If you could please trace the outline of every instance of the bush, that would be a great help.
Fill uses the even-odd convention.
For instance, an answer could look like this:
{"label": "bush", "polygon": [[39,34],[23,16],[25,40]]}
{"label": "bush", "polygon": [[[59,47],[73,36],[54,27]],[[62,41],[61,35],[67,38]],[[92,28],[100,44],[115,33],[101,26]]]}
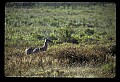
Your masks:
{"label": "bush", "polygon": [[85,42],[90,42],[97,41],[97,39],[91,38],[87,38],[86,37]]}
{"label": "bush", "polygon": [[55,40],[57,40],[58,39],[54,33],[50,33],[50,39]]}
{"label": "bush", "polygon": [[104,32],[97,33],[100,35],[106,35],[108,33],[104,31]]}
{"label": "bush", "polygon": [[64,42],[71,42],[71,36],[73,32],[74,31],[70,28],[66,27],[66,28],[59,29],[58,31],[60,38],[61,41]]}
{"label": "bush", "polygon": [[69,42],[76,44],[80,43],[79,42],[78,39],[77,39],[74,37],[73,36]]}
{"label": "bush", "polygon": [[44,37],[43,35],[39,34],[35,34],[32,36],[36,39],[42,40]]}
{"label": "bush", "polygon": [[95,31],[90,29],[86,29],[85,32],[85,34],[89,35],[93,35],[95,32]]}
{"label": "bush", "polygon": [[101,69],[106,72],[108,71],[112,73],[115,73],[116,67],[115,63],[109,63],[104,65],[103,65]]}
{"label": "bush", "polygon": [[71,42],[75,44],[78,44],[79,42],[79,35],[72,35],[71,38]]}
{"label": "bush", "polygon": [[50,25],[52,26],[59,27],[59,23],[57,22],[52,22]]}

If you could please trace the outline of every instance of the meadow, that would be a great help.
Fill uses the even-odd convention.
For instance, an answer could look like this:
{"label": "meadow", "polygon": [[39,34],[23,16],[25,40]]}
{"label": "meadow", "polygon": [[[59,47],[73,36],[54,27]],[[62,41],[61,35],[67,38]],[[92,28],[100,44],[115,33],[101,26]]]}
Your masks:
{"label": "meadow", "polygon": [[[116,5],[113,3],[107,3],[103,5],[96,4],[94,5],[79,5],[73,6],[74,3],[68,6],[67,4],[63,6],[64,5],[56,6],[44,5],[40,6],[40,4],[31,6],[31,8],[29,5],[24,7],[19,5],[11,6],[12,3],[7,2],[5,8],[5,40],[4,63],[5,61],[4,68],[4,72],[6,77],[61,77],[84,78],[114,78],[116,75]],[[44,41],[45,38],[49,38],[54,42],[49,44],[47,51],[40,52],[36,54],[32,54],[28,55],[25,54],[25,49],[31,47],[40,47],[43,45]],[[17,4],[21,4],[23,3],[19,3]]]}

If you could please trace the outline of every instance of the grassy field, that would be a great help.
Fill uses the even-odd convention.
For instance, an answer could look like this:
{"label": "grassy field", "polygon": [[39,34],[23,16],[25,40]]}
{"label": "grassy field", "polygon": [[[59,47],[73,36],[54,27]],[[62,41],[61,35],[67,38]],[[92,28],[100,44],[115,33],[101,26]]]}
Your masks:
{"label": "grassy field", "polygon": [[[114,78],[116,75],[116,5],[113,3],[107,3],[103,5],[95,4],[97,5],[91,5],[85,6],[87,5],[71,6],[73,5],[67,6],[69,5],[55,7],[54,5],[52,6],[46,6],[34,5],[30,7],[18,6],[8,6],[8,4],[13,4],[11,3],[6,3],[5,10],[5,54],[4,63],[5,76],[8,77],[12,76],[13,77],[62,77],[85,78]],[[43,44],[45,38],[49,38],[54,42],[49,44],[48,49],[47,51],[40,52],[36,54],[31,55],[33,54],[27,55],[25,53],[25,49],[31,47],[41,47]]]}

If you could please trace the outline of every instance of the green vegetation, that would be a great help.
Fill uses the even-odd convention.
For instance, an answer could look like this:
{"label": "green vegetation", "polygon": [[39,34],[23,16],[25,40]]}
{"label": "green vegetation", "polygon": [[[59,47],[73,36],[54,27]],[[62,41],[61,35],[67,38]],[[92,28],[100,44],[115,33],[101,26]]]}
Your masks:
{"label": "green vegetation", "polygon": [[[5,76],[21,76],[30,77],[34,76],[41,77],[72,77],[77,78],[75,77],[85,78],[83,77],[90,78],[95,78],[100,77],[105,78],[103,77],[113,78],[115,77],[116,67],[116,5],[113,3],[99,3],[95,2],[87,3],[35,3],[22,3],[8,2],[5,6],[5,62]],[[26,55],[24,51],[25,51],[26,48],[31,47],[38,47],[42,46],[45,38],[51,38],[54,43],[50,43],[47,51],[38,53],[39,54],[31,55]]]}

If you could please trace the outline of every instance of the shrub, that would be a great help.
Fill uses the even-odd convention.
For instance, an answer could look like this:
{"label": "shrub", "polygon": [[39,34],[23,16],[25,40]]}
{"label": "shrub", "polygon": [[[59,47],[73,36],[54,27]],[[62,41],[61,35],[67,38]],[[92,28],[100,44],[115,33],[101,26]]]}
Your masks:
{"label": "shrub", "polygon": [[66,42],[71,42],[71,36],[73,32],[74,31],[70,28],[66,27],[64,28],[58,30],[58,31],[60,38],[61,41]]}
{"label": "shrub", "polygon": [[116,67],[115,63],[113,62],[114,63],[109,63],[102,66],[101,68],[104,72],[108,72],[108,71],[112,73],[115,73]]}
{"label": "shrub", "polygon": [[71,42],[77,44],[79,43],[79,35],[72,35],[71,38]]}
{"label": "shrub", "polygon": [[58,39],[54,33],[50,33],[50,38],[53,40],[57,40]]}
{"label": "shrub", "polygon": [[77,39],[74,37],[73,36],[69,42],[76,44],[80,43],[79,42],[78,39]]}
{"label": "shrub", "polygon": [[57,22],[52,22],[50,25],[52,26],[59,27],[59,23]]}
{"label": "shrub", "polygon": [[89,35],[93,35],[95,32],[95,31],[90,29],[86,29],[85,32],[85,34]]}
{"label": "shrub", "polygon": [[96,39],[92,38],[87,38],[86,37],[85,42],[89,42],[98,41]]}
{"label": "shrub", "polygon": [[97,33],[100,35],[106,35],[108,33],[104,31],[104,32]]}
{"label": "shrub", "polygon": [[33,37],[36,39],[42,40],[44,37],[43,35],[39,34],[33,34]]}

